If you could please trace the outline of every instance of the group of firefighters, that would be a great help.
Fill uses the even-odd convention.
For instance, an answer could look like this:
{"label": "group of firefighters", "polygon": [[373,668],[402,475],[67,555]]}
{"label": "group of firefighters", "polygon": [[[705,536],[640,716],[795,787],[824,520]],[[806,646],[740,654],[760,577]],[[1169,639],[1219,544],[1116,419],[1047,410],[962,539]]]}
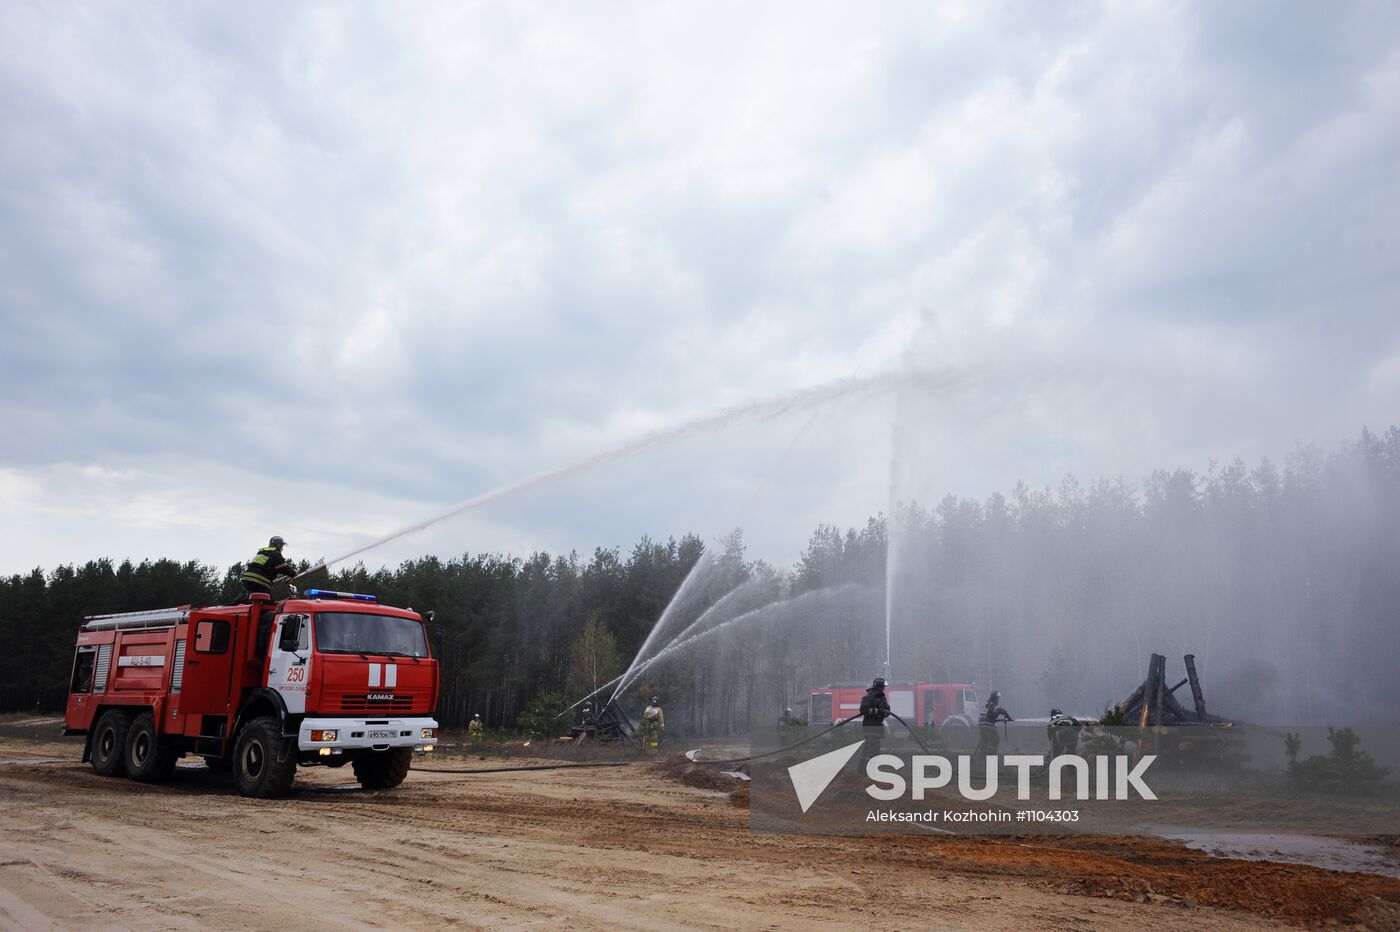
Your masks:
{"label": "group of firefighters", "polygon": [[[868,759],[878,753],[887,718],[893,715],[885,692],[886,682],[883,677],[876,677],[860,703],[859,712],[866,740],[863,756]],[[1000,736],[997,729],[998,724],[1014,722],[1013,717],[1002,707],[1000,692],[994,689],[982,707],[979,716],[979,742],[972,755],[976,757],[996,754],[1000,744]],[[1083,723],[1057,708],[1052,708],[1046,729],[1053,755],[1075,753]],[[784,720],[792,715],[789,708],[784,714]]]}

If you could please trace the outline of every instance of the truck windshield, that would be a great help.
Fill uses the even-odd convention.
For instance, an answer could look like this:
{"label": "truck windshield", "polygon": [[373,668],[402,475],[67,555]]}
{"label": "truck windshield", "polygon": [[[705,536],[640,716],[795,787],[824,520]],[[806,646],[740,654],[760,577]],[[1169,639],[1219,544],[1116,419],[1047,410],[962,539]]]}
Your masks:
{"label": "truck windshield", "polygon": [[412,657],[428,657],[423,624],[413,619],[364,613],[332,612],[320,612],[315,615],[316,650],[323,653],[341,653]]}

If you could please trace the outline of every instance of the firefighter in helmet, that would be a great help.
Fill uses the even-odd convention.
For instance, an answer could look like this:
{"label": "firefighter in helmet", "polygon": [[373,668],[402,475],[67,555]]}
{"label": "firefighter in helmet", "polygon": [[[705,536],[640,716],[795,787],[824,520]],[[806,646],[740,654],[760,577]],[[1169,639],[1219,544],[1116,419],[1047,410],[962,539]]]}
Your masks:
{"label": "firefighter in helmet", "polygon": [[779,739],[785,744],[801,735],[805,730],[807,724],[806,720],[795,715],[791,707],[785,707],[778,721],[778,727]]}
{"label": "firefighter in helmet", "polygon": [[478,740],[482,737],[484,730],[484,724],[479,713],[473,715],[473,717],[469,724],[468,729],[469,738],[474,742]]}
{"label": "firefighter in helmet", "polygon": [[642,717],[642,739],[643,747],[648,750],[655,750],[659,748],[660,733],[664,730],[664,714],[657,697],[653,696],[643,712]]}
{"label": "firefighter in helmet", "polygon": [[862,720],[862,730],[865,740],[862,751],[862,761],[866,761],[879,754],[885,727],[885,720],[892,713],[885,690],[886,684],[884,677],[876,677],[862,698],[859,710]]}
{"label": "firefighter in helmet", "polygon": [[281,536],[273,536],[266,547],[260,548],[255,556],[247,563],[247,567],[240,580],[245,592],[245,600],[255,593],[270,595],[273,582],[282,577],[293,578],[296,574],[295,567],[282,555],[285,542]]}
{"label": "firefighter in helmet", "polygon": [[1046,729],[1051,747],[1051,755],[1056,756],[1076,753],[1079,735],[1082,725],[1080,721],[1056,708],[1052,708],[1049,722]]}
{"label": "firefighter in helmet", "polygon": [[974,752],[975,756],[996,754],[1000,741],[996,726],[1000,722],[1010,722],[1015,721],[1000,704],[1000,693],[993,689],[981,711],[979,718],[979,742]]}

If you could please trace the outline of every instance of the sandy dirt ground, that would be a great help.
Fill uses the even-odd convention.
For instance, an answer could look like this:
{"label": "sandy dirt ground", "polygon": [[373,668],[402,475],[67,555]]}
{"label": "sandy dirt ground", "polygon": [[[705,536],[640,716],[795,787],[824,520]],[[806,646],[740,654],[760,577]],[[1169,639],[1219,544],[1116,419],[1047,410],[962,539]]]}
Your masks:
{"label": "sandy dirt ground", "polygon": [[[171,785],[150,786],[99,777],[77,761],[81,748],[72,743],[0,739],[0,926],[8,928],[427,928],[686,928],[1227,929],[1329,924],[1400,929],[1400,880],[1300,866],[1217,859],[1169,842],[1119,838],[821,838],[755,835],[748,831],[746,808],[721,790],[687,784],[685,768],[641,764],[618,768],[465,776],[416,772],[396,791],[366,792],[355,786],[349,769],[303,769],[293,798],[276,801],[243,800],[229,781],[187,761]],[[442,758],[425,767],[521,764]]]}

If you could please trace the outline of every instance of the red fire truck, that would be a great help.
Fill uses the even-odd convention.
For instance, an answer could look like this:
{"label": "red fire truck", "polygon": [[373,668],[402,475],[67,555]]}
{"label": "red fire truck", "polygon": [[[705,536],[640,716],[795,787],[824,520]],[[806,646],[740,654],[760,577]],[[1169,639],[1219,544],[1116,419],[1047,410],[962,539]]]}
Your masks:
{"label": "red fire truck", "polygon": [[168,780],[181,756],[201,755],[212,770],[232,770],[240,794],[263,799],[289,792],[297,765],[351,766],[362,787],[380,789],[398,786],[407,775],[413,750],[432,751],[439,729],[433,714],[439,690],[439,667],[430,653],[423,617],[413,611],[380,605],[374,596],[312,589],[280,602],[254,594],[250,605],[175,608],[87,618],[79,631],[63,733],[88,736],[83,757],[98,774],[154,782]]}
{"label": "red fire truck", "polygon": [[[886,695],[892,711],[913,726],[940,727],[952,746],[961,747],[972,732],[979,715],[980,705],[975,684],[892,683],[886,686]],[[860,703],[870,683],[837,683],[811,689],[809,722],[814,725],[830,725],[859,713]]]}

